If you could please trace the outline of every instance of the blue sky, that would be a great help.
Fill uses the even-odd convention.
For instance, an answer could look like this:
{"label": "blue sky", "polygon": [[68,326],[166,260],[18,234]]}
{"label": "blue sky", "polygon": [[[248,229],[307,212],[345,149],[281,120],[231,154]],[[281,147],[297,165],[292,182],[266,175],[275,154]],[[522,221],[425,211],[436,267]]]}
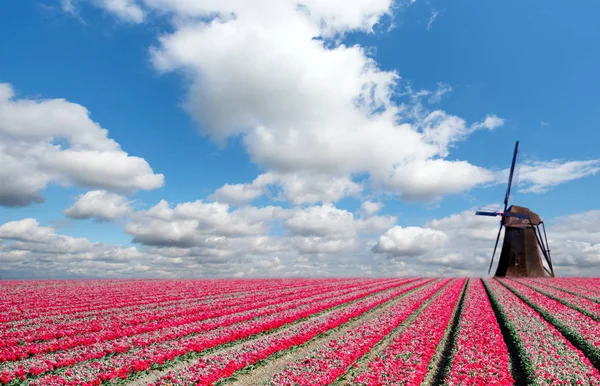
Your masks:
{"label": "blue sky", "polygon": [[[305,2],[306,14],[292,0],[274,8],[269,2],[153,1],[51,1],[8,2],[0,15],[0,33],[5,37],[0,47],[0,81],[12,89],[0,127],[1,152],[12,154],[10,170],[0,174],[9,194],[19,194],[18,176],[40,174],[37,193],[45,202],[0,206],[0,254],[10,262],[8,277],[174,276],[377,274],[391,270],[398,274],[481,274],[490,250],[486,236],[479,247],[468,251],[449,248],[460,236],[432,221],[451,221],[453,215],[467,216],[475,207],[502,202],[505,188],[502,171],[508,167],[515,140],[521,140],[521,178],[514,201],[539,213],[550,226],[598,215],[594,192],[600,189],[598,139],[599,115],[595,96],[599,88],[600,28],[594,19],[600,5],[590,1],[566,7],[560,2],[468,2],[418,1],[410,3],[358,2],[353,10],[334,1]],[[75,137],[89,129],[89,121],[79,116],[69,132],[51,124],[52,107],[35,114],[15,106],[58,99],[85,107],[93,120],[128,156],[121,186],[115,189],[109,165],[98,168],[71,170],[45,153],[24,155],[23,147],[64,141],[62,149],[77,148]],[[564,248],[564,272],[577,274],[576,262],[600,259],[597,225],[578,240],[555,237],[559,249]],[[172,205],[191,203],[218,204],[225,214],[204,226],[205,218],[172,213],[158,221],[146,212],[163,200]],[[354,84],[373,82],[376,108],[367,114],[350,106]],[[86,240],[88,247],[64,249],[65,263],[45,266],[40,262],[58,239],[67,244]],[[260,175],[267,175],[280,198],[264,195],[264,186],[250,183]],[[236,184],[240,190],[256,192],[246,203],[219,188]],[[419,138],[396,136],[397,124],[408,123]],[[89,191],[104,192],[81,203],[70,216],[64,212]],[[325,217],[341,232],[323,231],[314,223]],[[207,242],[210,237],[241,246],[222,250]],[[380,138],[364,141],[345,135],[354,129]],[[242,209],[271,210],[267,217],[251,214],[231,215]],[[368,75],[352,70],[370,59],[375,67]],[[475,229],[484,226],[494,235],[495,220],[469,224]],[[364,202],[377,203],[380,210],[367,214],[360,207]],[[383,111],[396,116],[381,122],[368,115]],[[255,246],[257,237],[270,248],[248,251],[245,242]],[[456,264],[430,258],[435,255],[455,256]],[[317,50],[308,44],[316,37],[327,43]],[[269,143],[259,131],[262,125],[275,140]],[[276,63],[271,72],[251,66]],[[44,233],[43,241],[18,234]],[[151,183],[127,183],[139,177],[153,179]],[[430,160],[443,160],[444,171],[435,168]],[[150,236],[172,232],[166,242]],[[34,159],[36,170],[18,168]],[[139,171],[131,156],[146,160]],[[170,269],[169,259],[178,259],[178,270]],[[251,228],[233,236],[227,229]],[[581,242],[579,254],[567,242]],[[367,54],[351,53],[352,46],[364,49]],[[331,51],[338,51],[342,61],[334,61]],[[357,156],[362,150],[377,162]],[[337,182],[345,192],[330,191]],[[311,190],[292,190],[293,183]],[[121,208],[107,215],[110,204]],[[388,244],[376,254],[370,248]],[[112,261],[97,258],[110,253]],[[442,143],[440,135],[453,139]]]}

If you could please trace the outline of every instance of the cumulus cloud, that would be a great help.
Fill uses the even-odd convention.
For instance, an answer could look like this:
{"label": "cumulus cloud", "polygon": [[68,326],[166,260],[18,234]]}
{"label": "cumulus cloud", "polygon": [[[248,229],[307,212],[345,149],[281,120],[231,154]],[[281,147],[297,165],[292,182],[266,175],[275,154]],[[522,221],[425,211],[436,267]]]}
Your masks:
{"label": "cumulus cloud", "polygon": [[112,139],[108,137],[108,131],[89,118],[89,111],[81,105],[61,99],[34,100],[16,98],[12,86],[8,84],[0,84],[0,162],[3,166],[0,170],[0,205],[9,206],[23,206],[43,201],[42,190],[52,181],[66,186],[74,184],[85,187],[130,192],[140,189],[154,189],[162,186],[164,178],[162,174],[155,174],[147,161],[141,158],[129,155]]}
{"label": "cumulus cloud", "polygon": [[[130,215],[131,220],[125,227],[125,231],[134,237],[134,242],[161,249],[166,248],[190,249],[201,255],[208,255],[225,259],[252,253],[281,253],[293,256],[300,254],[323,254],[346,251],[362,243],[361,236],[380,233],[394,224],[396,218],[389,216],[372,216],[365,218],[356,218],[352,213],[329,204],[304,208],[285,209],[272,206],[261,208],[246,206],[234,209],[223,203],[208,203],[200,201],[178,204],[172,207],[164,200],[147,211],[139,211]],[[286,231],[284,235],[272,236],[271,232],[276,223]]]}
{"label": "cumulus cloud", "polygon": [[[453,142],[464,139],[475,127],[468,126],[464,120],[440,111],[432,113],[425,121],[401,123],[412,119],[392,99],[399,77],[395,72],[381,70],[362,46],[338,44],[328,37],[350,31],[368,32],[392,7],[391,1],[341,3],[336,1],[303,2],[301,7],[294,1],[271,2],[260,7],[254,2],[231,1],[218,3],[157,0],[146,3],[151,7],[171,12],[178,21],[174,32],[160,37],[160,43],[151,50],[154,64],[161,71],[184,71],[191,79],[186,108],[207,134],[217,141],[240,134],[252,160],[279,177],[278,182],[296,203],[332,202],[357,191],[358,187],[351,185],[355,174],[367,173],[373,181],[399,193],[423,190],[420,178],[404,184],[394,183],[393,176],[404,168],[435,168],[434,157],[446,157]],[[232,203],[248,202],[260,194],[262,188],[254,183],[222,187],[214,196]],[[428,195],[413,197],[424,200],[469,188],[486,180],[479,172],[475,174],[480,179],[456,180],[449,192],[444,184],[429,190]],[[444,161],[466,174],[477,168],[465,161]],[[451,89],[443,84],[431,97],[434,102]],[[336,178],[336,187],[324,192],[320,182]],[[477,127],[490,127],[498,124],[487,119]],[[301,181],[302,189],[295,194],[294,181]],[[309,194],[303,194],[304,186],[314,186]]]}
{"label": "cumulus cloud", "polygon": [[8,222],[0,226],[0,239],[9,240],[14,240],[10,245],[11,250],[33,251],[37,252],[55,254],[80,252],[92,247],[92,243],[83,238],[75,238],[56,234],[53,228],[40,226],[36,219],[29,218],[21,220]]}
{"label": "cumulus cloud", "polygon": [[57,234],[53,228],[41,226],[35,219],[28,218],[9,222],[0,225],[0,241],[11,241],[0,245],[0,258],[3,262],[3,272],[14,278],[57,278],[80,277],[95,277],[172,276],[173,274],[163,270],[160,265],[160,257],[143,254],[134,247],[101,244],[92,242],[85,238],[78,238]]}
{"label": "cumulus cloud", "polygon": [[349,238],[354,237],[359,231],[381,231],[392,225],[396,221],[395,217],[389,216],[375,216],[364,219],[360,218],[355,218],[352,213],[342,209],[339,209],[330,204],[323,204],[325,205],[309,207],[303,210],[298,210],[285,221],[285,227],[293,234],[308,236],[328,236],[335,235]]}
{"label": "cumulus cloud", "polygon": [[[275,210],[267,212],[247,206],[244,211],[216,209],[208,203],[182,203],[172,208],[162,203],[142,213],[131,232],[142,234],[139,246],[109,245],[57,234],[53,228],[42,226],[32,218],[0,224],[0,257],[3,262],[3,271],[14,277],[30,277],[37,272],[49,277],[139,277],[346,276],[366,275],[379,276],[428,276],[486,275],[499,222],[497,218],[477,216],[470,210],[428,222],[422,226],[394,226],[392,219],[373,224],[335,207],[321,206],[274,214]],[[599,275],[597,268],[600,261],[600,211],[594,210],[547,221],[549,242],[557,275]],[[292,222],[284,226],[289,231],[281,235],[270,235],[267,229],[252,228],[258,222],[272,222],[274,217]],[[230,224],[242,223],[253,231],[231,233],[222,229],[227,220]],[[320,218],[330,224],[333,230],[313,226],[309,221]],[[209,219],[208,223],[200,224],[197,220],[211,211],[223,220]],[[379,238],[364,238],[364,231],[371,227],[379,232]],[[191,226],[183,221],[197,219]],[[158,235],[161,231],[168,234],[165,238]],[[154,220],[142,223],[142,218]]]}
{"label": "cumulus cloud", "polygon": [[437,249],[448,242],[448,236],[443,232],[429,228],[413,227],[402,228],[401,226],[395,226],[387,231],[379,238],[378,243],[374,246],[373,251],[377,253],[385,253],[397,256],[417,256]]}
{"label": "cumulus cloud", "polygon": [[217,201],[234,205],[244,205],[258,198],[263,195],[263,187],[261,183],[253,183],[249,184],[226,184],[215,191],[211,198]]}
{"label": "cumulus cloud", "polygon": [[131,221],[125,226],[125,231],[134,237],[134,241],[147,245],[184,247],[203,246],[210,245],[224,241],[226,237],[239,237],[264,235],[268,233],[273,220],[285,215],[285,210],[273,206],[263,208],[245,207],[231,211],[229,205],[221,203],[206,203],[200,200],[194,202],[180,203],[173,208],[163,199],[155,206],[146,211],[135,212],[131,216]]}
{"label": "cumulus cloud", "polygon": [[[385,15],[392,15],[393,0],[341,2],[336,0],[299,2],[295,0],[276,1],[146,0],[135,2],[130,0],[96,1],[95,3],[125,19],[132,18],[120,10],[131,6],[143,13],[155,12],[171,20],[173,31],[160,36],[157,44],[150,49],[153,66],[161,72],[181,72],[189,82],[185,107],[204,133],[217,142],[224,143],[227,138],[240,136],[252,160],[267,171],[251,183],[227,184],[215,192],[213,199],[235,205],[243,205],[259,197],[275,186],[282,194],[278,197],[291,200],[293,204],[333,202],[362,190],[362,186],[355,181],[355,176],[367,176],[372,186],[396,193],[409,200],[431,201],[494,181],[494,173],[467,161],[447,159],[453,146],[478,129],[496,130],[505,120],[493,114],[470,124],[461,118],[440,110],[428,111],[420,101],[427,96],[430,103],[438,103],[443,95],[451,91],[451,85],[439,83],[436,91],[408,92],[410,103],[397,102],[399,79],[397,72],[382,70],[364,46],[343,44],[343,35],[349,32],[371,33]],[[458,177],[434,183],[429,180],[443,173],[456,173]]]}
{"label": "cumulus cloud", "polygon": [[415,161],[396,169],[389,179],[388,185],[397,190],[402,192],[402,197],[406,200],[410,201],[421,200],[435,200],[445,193],[459,193],[465,191],[478,185],[495,181],[494,174],[486,169],[475,166],[463,161],[452,162],[441,159],[427,160]]}
{"label": "cumulus cloud", "polygon": [[357,196],[363,190],[363,186],[346,176],[336,177],[317,174],[290,174],[285,174],[268,172],[260,175],[251,183],[245,184],[226,184],[215,191],[211,198],[217,201],[235,205],[247,204],[265,194],[275,201],[288,201],[295,205],[307,203],[312,204],[321,203],[333,203],[347,196]]}
{"label": "cumulus cloud", "polygon": [[124,196],[102,190],[90,191],[80,196],[77,201],[63,212],[69,217],[76,219],[85,219],[94,218],[98,220],[109,221],[121,218],[132,211],[125,196]]}
{"label": "cumulus cloud", "polygon": [[38,221],[32,218],[28,218],[17,221],[11,221],[0,225],[0,238],[3,239],[23,241],[35,241],[40,242],[47,241],[54,233],[53,229],[48,227],[40,227]]}

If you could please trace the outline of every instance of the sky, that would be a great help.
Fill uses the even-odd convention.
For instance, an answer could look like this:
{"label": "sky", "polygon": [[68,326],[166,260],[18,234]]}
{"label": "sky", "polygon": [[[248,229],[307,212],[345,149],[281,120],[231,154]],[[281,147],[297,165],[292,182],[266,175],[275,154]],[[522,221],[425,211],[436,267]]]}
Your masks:
{"label": "sky", "polygon": [[304,0],[36,0],[6,2],[0,15],[0,257],[2,279],[397,276],[486,276],[500,219],[473,215],[479,207],[502,204],[514,143],[519,139],[518,176],[510,202],[530,208],[544,219],[556,272],[558,276],[600,275],[600,211],[596,192],[600,190],[600,110],[596,107],[600,80],[600,26],[595,20],[600,4],[589,0],[565,7],[563,2],[481,2],[429,0]]}

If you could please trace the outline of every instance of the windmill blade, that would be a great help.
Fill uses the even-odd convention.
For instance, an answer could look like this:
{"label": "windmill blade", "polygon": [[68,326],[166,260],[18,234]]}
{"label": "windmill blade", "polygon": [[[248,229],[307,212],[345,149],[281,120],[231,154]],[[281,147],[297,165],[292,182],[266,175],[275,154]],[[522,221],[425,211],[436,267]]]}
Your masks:
{"label": "windmill blade", "polygon": [[490,204],[481,208],[475,212],[476,215],[485,216],[493,216],[491,217],[502,215],[502,205],[500,204]]}
{"label": "windmill blade", "polygon": [[539,235],[538,236],[539,230],[539,228],[533,225],[533,224],[530,219],[531,228],[532,226],[537,243],[548,265],[552,271],[553,272],[548,272],[548,269],[544,268],[553,278],[554,275],[551,262],[551,261],[541,238],[541,234]]}
{"label": "windmill blade", "polygon": [[516,161],[518,150],[519,145],[519,141],[516,141],[514,152],[511,164],[507,189],[504,202],[504,212],[506,212],[508,205],[510,194],[513,179]]}
{"label": "windmill blade", "polygon": [[475,212],[476,215],[485,216],[489,216],[493,217],[498,216],[503,214],[499,212],[493,212],[480,210]]}
{"label": "windmill blade", "polygon": [[493,253],[491,261],[489,267],[488,271],[488,275],[490,274],[493,263],[499,240],[502,228],[502,221],[501,223],[498,232],[497,236]]}
{"label": "windmill blade", "polygon": [[[554,272],[552,264],[552,260],[550,255],[550,251],[547,237],[544,223],[543,222],[541,223],[544,234],[546,251],[547,253],[547,258],[551,272],[553,278],[554,276]],[[539,225],[538,228],[539,230]],[[541,234],[540,237],[541,239]]]}

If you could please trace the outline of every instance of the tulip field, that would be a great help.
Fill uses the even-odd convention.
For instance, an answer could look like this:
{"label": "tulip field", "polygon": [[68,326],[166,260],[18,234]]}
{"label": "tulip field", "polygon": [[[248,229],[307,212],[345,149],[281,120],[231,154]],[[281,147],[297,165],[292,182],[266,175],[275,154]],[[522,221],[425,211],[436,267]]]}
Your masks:
{"label": "tulip field", "polygon": [[503,278],[410,278],[181,280],[0,281],[0,385],[298,385],[600,385],[600,278],[513,279]]}

